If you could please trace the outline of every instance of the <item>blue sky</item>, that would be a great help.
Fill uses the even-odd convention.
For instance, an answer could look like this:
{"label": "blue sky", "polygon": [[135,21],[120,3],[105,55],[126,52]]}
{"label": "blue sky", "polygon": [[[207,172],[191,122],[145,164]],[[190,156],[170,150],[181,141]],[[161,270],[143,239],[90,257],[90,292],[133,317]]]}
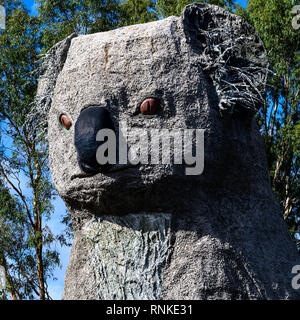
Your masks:
{"label": "blue sky", "polygon": [[[66,269],[69,259],[70,251],[71,249],[67,247],[63,247],[58,246],[57,248],[60,253],[61,264],[61,268],[56,268],[55,273],[56,281],[48,281],[50,296],[54,299],[61,299],[62,297],[64,277]],[[46,223],[51,229],[54,234],[58,234],[63,232],[65,226],[60,223],[61,217],[65,212],[66,208],[62,200],[58,197],[53,203],[55,210],[54,214],[52,215],[51,220]],[[32,14],[36,14],[36,7],[37,9],[36,3],[32,0],[23,0],[23,1]],[[247,3],[247,0],[241,0],[236,1],[242,5],[242,6],[246,7]]]}
{"label": "blue sky", "polygon": [[244,7],[246,7],[248,2],[248,0],[240,0],[236,2],[240,4]]}
{"label": "blue sky", "polygon": [[36,14],[36,2],[35,4],[34,0],[23,0],[23,1],[27,7],[29,9],[30,9],[32,14]]}

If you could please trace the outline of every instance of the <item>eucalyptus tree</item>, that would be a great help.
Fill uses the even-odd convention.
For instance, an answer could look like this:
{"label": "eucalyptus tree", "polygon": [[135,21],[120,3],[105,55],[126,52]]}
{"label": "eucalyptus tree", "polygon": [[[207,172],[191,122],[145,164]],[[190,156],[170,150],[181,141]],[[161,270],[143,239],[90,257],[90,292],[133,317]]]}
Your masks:
{"label": "eucalyptus tree", "polygon": [[[31,110],[36,92],[37,80],[38,75],[36,71],[38,66],[40,47],[40,24],[38,18],[31,16],[24,6],[20,1],[1,1],[7,10],[6,23],[6,29],[1,32],[0,39],[0,130],[1,140],[0,175],[18,203],[22,208],[22,223],[24,223],[24,251],[30,252],[31,266],[30,272],[26,269],[18,270],[18,273],[28,277],[28,285],[34,294],[41,299],[48,299],[47,284],[47,278],[51,276],[54,268],[59,264],[58,253],[50,248],[55,238],[45,223],[53,211],[51,203],[54,195],[48,168],[48,153],[46,144],[38,137],[35,125],[27,121],[27,116]],[[7,223],[7,238],[1,238],[2,243],[14,238],[13,234],[9,235],[9,230],[13,231],[11,221],[15,221],[12,216],[10,220],[4,220],[3,224]],[[6,262],[11,268],[6,271],[11,274],[17,265]],[[18,250],[17,243],[12,241],[9,247],[13,250]],[[25,296],[16,293],[15,297],[20,298]],[[20,261],[20,268],[25,265]],[[18,257],[17,251],[14,258]],[[10,261],[14,256],[10,256]]]}
{"label": "eucalyptus tree", "polygon": [[276,196],[281,206],[284,218],[288,224],[290,231],[299,241],[300,231],[300,32],[293,27],[292,21],[294,17],[292,9],[296,2],[292,0],[249,0],[249,4],[246,10],[246,17],[253,25],[263,39],[269,55],[271,74],[266,98],[258,118],[266,148],[272,186]]}

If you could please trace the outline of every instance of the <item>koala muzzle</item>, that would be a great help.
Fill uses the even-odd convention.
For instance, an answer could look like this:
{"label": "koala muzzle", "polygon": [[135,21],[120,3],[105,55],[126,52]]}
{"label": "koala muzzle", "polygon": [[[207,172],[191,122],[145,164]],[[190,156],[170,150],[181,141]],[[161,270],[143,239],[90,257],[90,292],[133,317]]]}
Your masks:
{"label": "koala muzzle", "polygon": [[96,141],[96,137],[98,132],[103,129],[109,129],[114,130],[114,126],[112,121],[108,110],[103,107],[92,106],[83,110],[80,114],[75,125],[75,130],[74,143],[76,148],[77,154],[77,159],[80,169],[86,173],[90,174],[94,174],[107,171],[110,167],[110,164],[101,165],[97,162],[96,155],[97,150],[100,145],[105,142]]}

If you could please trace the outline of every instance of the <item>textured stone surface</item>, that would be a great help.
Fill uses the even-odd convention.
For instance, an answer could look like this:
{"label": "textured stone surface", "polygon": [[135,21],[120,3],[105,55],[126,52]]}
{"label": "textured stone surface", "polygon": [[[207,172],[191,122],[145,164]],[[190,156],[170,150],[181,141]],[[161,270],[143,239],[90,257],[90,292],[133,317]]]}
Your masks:
{"label": "textured stone surface", "polygon": [[188,40],[194,50],[200,54],[201,66],[209,76],[215,87],[219,100],[218,106],[221,111],[250,113],[254,114],[257,110],[264,102],[263,93],[266,83],[268,72],[268,60],[263,42],[252,26],[245,23],[241,17],[234,16],[220,8],[198,4],[196,11],[194,6],[187,6],[182,15],[185,33]]}
{"label": "textured stone surface", "polygon": [[51,48],[44,58],[43,64],[40,70],[40,74],[37,93],[36,97],[35,106],[29,115],[28,119],[37,126],[41,128],[48,128],[48,123],[47,118],[51,105],[57,78],[63,67],[67,57],[68,52],[71,42],[71,40],[77,36],[76,34],[72,34]]}
{"label": "textured stone surface", "polygon": [[[221,96],[212,70],[203,71],[203,39],[196,36],[200,26],[207,28],[194,17],[201,18],[203,10],[215,21],[225,19],[227,27],[236,28],[241,35],[253,32],[253,39],[241,44],[242,49],[258,37],[243,20],[214,6],[192,5],[181,18],[171,17],[161,21],[123,28],[108,32],[72,38],[63,67],[57,77],[48,119],[51,171],[55,186],[71,212],[75,235],[70,261],[65,280],[64,299],[147,299],[300,299],[300,293],[291,287],[292,267],[300,262],[296,247],[289,234],[271,190],[264,148],[256,123],[246,105],[230,108],[230,112],[220,113],[220,100],[227,97]],[[205,129],[205,166],[203,174],[198,176],[185,176],[185,165],[141,165],[121,171],[87,176],[80,172],[74,142],[74,124],[66,135],[57,120],[63,112],[75,123],[82,109],[89,106],[104,106],[110,113],[116,130],[121,121],[126,121],[129,131],[139,128],[158,129],[192,128]],[[155,97],[161,101],[161,107],[157,115],[144,117],[137,114],[141,102],[148,97]],[[257,65],[259,59],[262,68],[266,66],[265,52],[259,41],[255,51],[246,55],[245,65]],[[257,69],[254,77],[264,77]],[[40,96],[50,88],[39,89]],[[258,100],[261,92],[256,92]]]}
{"label": "textured stone surface", "polygon": [[[170,238],[171,216],[166,214],[150,214],[140,213],[122,217],[110,216],[96,217],[85,224],[80,234],[76,234],[68,272],[71,281],[67,282],[63,294],[69,299],[133,300],[151,300],[160,298],[162,291],[162,270],[165,264],[170,244]],[[84,276],[78,274],[74,277],[74,269],[78,270],[78,250],[85,252],[79,256],[86,257],[81,263],[80,270],[83,270]],[[85,278],[90,273],[90,279],[85,284],[78,280]]]}

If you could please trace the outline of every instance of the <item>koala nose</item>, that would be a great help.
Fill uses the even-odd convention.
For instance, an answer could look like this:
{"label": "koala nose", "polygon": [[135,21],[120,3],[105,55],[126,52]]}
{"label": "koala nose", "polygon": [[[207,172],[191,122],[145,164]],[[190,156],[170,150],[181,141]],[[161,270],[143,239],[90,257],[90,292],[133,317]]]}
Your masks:
{"label": "koala nose", "polygon": [[103,142],[96,141],[96,137],[98,132],[102,129],[110,129],[114,130],[114,126],[112,121],[108,110],[103,107],[94,106],[83,110],[80,114],[76,122],[75,127],[75,131],[74,142],[77,153],[77,159],[80,169],[86,173],[93,174],[101,172],[105,172],[111,165],[101,165],[97,162],[96,157],[96,153],[98,148]]}

